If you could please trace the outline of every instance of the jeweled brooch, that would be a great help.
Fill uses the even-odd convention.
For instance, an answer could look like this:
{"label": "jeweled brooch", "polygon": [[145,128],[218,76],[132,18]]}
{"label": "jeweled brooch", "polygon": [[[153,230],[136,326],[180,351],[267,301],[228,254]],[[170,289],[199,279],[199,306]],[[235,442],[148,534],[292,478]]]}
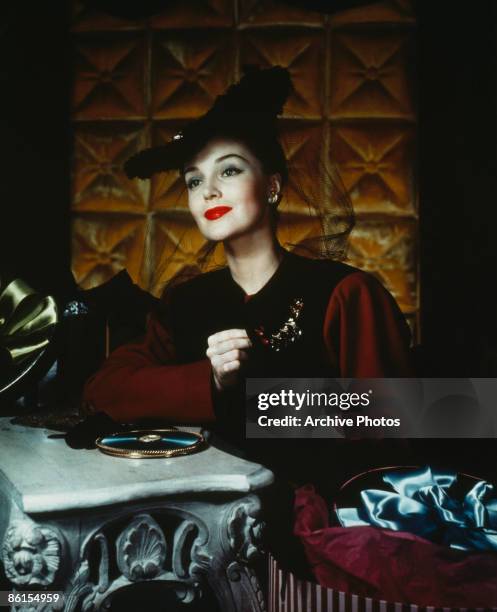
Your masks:
{"label": "jeweled brooch", "polygon": [[285,348],[301,336],[303,332],[297,324],[297,321],[303,308],[305,302],[300,298],[294,298],[290,305],[290,315],[279,329],[267,337],[263,326],[256,327],[254,331],[259,338],[262,344],[277,352]]}

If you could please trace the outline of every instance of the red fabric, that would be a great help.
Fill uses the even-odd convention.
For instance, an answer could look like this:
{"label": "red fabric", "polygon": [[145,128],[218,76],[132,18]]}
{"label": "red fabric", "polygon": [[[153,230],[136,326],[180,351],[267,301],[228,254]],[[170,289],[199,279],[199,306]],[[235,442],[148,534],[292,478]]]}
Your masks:
{"label": "red fabric", "polygon": [[105,412],[118,422],[126,422],[142,418],[166,418],[174,422],[197,423],[215,420],[211,395],[211,367],[208,359],[184,365],[174,365],[174,348],[164,327],[153,316],[149,323],[144,343],[122,346],[112,353],[101,369],[87,381],[84,392],[84,399],[97,411]]}
{"label": "red fabric", "polygon": [[468,553],[437,545],[408,533],[368,527],[341,528],[329,526],[329,510],[325,502],[315,491],[311,484],[296,490],[294,532],[301,540],[316,580],[323,586],[363,596],[395,602],[416,604],[421,606],[454,607],[487,607],[497,605],[497,555],[492,553]]}
{"label": "red fabric", "polygon": [[[87,382],[83,398],[97,411],[104,411],[117,421],[124,422],[147,417],[163,417],[177,422],[200,423],[215,420],[211,395],[211,368],[208,359],[185,365],[174,365],[174,348],[164,327],[152,317],[144,343],[124,346],[113,352],[100,371]],[[409,365],[409,331],[403,317],[391,296],[375,278],[363,272],[354,272],[340,282],[330,296],[323,327],[323,337],[330,361],[330,371],[339,371],[339,376],[344,378],[389,377],[408,377],[414,374]]]}
{"label": "red fabric", "polygon": [[359,271],[349,275],[338,284],[331,296],[324,321],[323,334],[328,353],[333,364],[338,366],[341,378],[414,377],[408,350],[410,333],[408,327],[393,298],[375,278],[368,274]]}

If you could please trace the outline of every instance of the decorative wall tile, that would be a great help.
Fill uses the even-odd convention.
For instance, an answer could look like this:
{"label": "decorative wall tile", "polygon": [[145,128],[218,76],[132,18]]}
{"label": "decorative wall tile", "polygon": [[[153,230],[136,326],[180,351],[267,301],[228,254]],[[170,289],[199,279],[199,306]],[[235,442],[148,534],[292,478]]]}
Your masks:
{"label": "decorative wall tile", "polygon": [[291,30],[272,28],[265,28],[256,30],[246,30],[241,33],[241,41],[240,60],[241,64],[255,64],[263,68],[278,65],[289,68],[294,88],[285,105],[284,117],[309,118],[318,118],[322,115],[323,103],[324,31],[299,29]]}
{"label": "decorative wall tile", "polygon": [[349,193],[356,213],[379,213],[395,215],[415,215],[413,186],[414,136],[412,127],[402,127],[376,122],[368,122],[350,126],[331,126],[330,148],[329,152],[331,161],[337,165],[342,179]]}
{"label": "decorative wall tile", "polygon": [[330,115],[334,118],[392,117],[413,118],[413,104],[408,71],[408,53],[409,35],[401,33],[368,29],[366,32],[345,32],[333,31],[332,36],[330,85]]}
{"label": "decorative wall tile", "polygon": [[322,235],[322,225],[317,217],[312,218],[305,214],[286,213],[283,205],[280,212],[280,216],[278,222],[278,229],[277,234],[279,242],[286,248],[302,255],[312,255],[312,248],[310,252],[308,247],[317,246],[313,240]]}
{"label": "decorative wall tile", "polygon": [[168,10],[161,13],[151,18],[150,23],[151,27],[155,29],[186,28],[193,28],[197,27],[203,29],[215,27],[228,27],[232,25],[234,21],[234,9],[233,2],[229,0],[187,0],[170,0],[168,3]]}
{"label": "decorative wall tile", "polygon": [[72,30],[78,32],[93,31],[91,32],[104,31],[121,31],[145,29],[146,25],[146,21],[121,18],[115,17],[111,15],[94,9],[88,6],[89,3],[83,2],[83,0],[77,0],[73,2],[72,25]]}
{"label": "decorative wall tile", "polygon": [[309,206],[321,201],[323,195],[322,190],[322,169],[321,158],[323,134],[322,123],[316,123],[281,120],[279,124],[280,137],[288,163],[289,173],[289,183],[284,189],[284,200],[281,204],[287,212],[308,214]]}
{"label": "decorative wall tile", "polygon": [[145,49],[144,38],[129,35],[105,38],[101,35],[97,38],[79,40],[76,51],[75,81],[73,95],[73,110],[75,119],[130,119],[143,118],[145,114]]}
{"label": "decorative wall tile", "polygon": [[295,25],[302,26],[323,24],[325,19],[325,15],[316,11],[306,10],[299,7],[286,3],[280,2],[273,0],[239,0],[239,23],[246,26],[261,25]]}
{"label": "decorative wall tile", "polygon": [[123,164],[132,155],[147,146],[148,140],[143,124],[111,122],[104,123],[80,124],[76,125],[74,136],[74,156],[72,190],[72,204],[74,209],[79,211],[110,212],[123,212],[146,211],[149,195],[149,181],[129,180],[123,170]]}
{"label": "decorative wall tile", "polygon": [[208,243],[199,231],[192,217],[188,211],[165,214],[156,216],[153,223],[151,252],[153,253],[154,261],[150,284],[152,292],[159,294],[168,280],[183,272],[199,271],[198,266],[199,256]]}
{"label": "decorative wall tile", "polygon": [[151,111],[154,118],[184,118],[197,117],[208,110],[217,96],[221,94],[234,79],[234,60],[231,35],[220,31],[190,31],[180,33],[157,33],[154,39],[152,67],[152,88]]}
{"label": "decorative wall tile", "polygon": [[123,216],[117,215],[88,215],[75,217],[73,221],[72,235],[73,241],[72,256],[72,263],[73,273],[77,283],[82,287],[86,289],[99,285],[109,279],[125,267],[135,283],[143,284],[143,263],[145,251],[145,219],[139,217],[135,218]]}
{"label": "decorative wall tile", "polygon": [[151,180],[152,186],[152,193],[151,206],[153,210],[163,211],[166,210],[188,210],[188,202],[187,193],[184,181],[177,171],[171,171],[154,175]]}
{"label": "decorative wall tile", "polygon": [[414,12],[411,0],[389,0],[382,2],[378,2],[369,4],[337,13],[331,17],[331,23],[333,27],[351,24],[378,23],[399,23],[414,24],[415,20]]}
{"label": "decorative wall tile", "polygon": [[363,270],[374,273],[383,283],[396,299],[402,310],[406,312],[414,312],[417,308],[417,287],[415,255],[416,227],[413,222],[405,221],[360,221],[354,229],[350,237],[349,262],[353,265]]}

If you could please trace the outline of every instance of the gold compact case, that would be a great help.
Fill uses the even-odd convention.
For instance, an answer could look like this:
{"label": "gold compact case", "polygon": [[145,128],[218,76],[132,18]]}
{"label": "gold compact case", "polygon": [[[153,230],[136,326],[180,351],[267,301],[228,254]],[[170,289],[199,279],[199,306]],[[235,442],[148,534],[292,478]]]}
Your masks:
{"label": "gold compact case", "polygon": [[205,447],[206,443],[205,438],[200,434],[195,432],[179,430],[175,428],[168,429],[136,430],[115,433],[99,437],[96,441],[97,448],[103,453],[117,457],[135,458],[166,458],[195,453]]}

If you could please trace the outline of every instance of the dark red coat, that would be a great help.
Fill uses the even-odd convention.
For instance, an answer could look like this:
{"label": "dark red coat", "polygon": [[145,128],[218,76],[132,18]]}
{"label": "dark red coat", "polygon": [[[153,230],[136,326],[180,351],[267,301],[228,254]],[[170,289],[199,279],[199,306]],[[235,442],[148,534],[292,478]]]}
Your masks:
{"label": "dark red coat", "polygon": [[409,330],[404,318],[392,297],[373,276],[338,262],[308,259],[287,252],[279,268],[262,289],[249,298],[233,280],[228,268],[201,275],[175,288],[163,309],[151,316],[144,342],[119,347],[85,386],[85,399],[98,411],[104,411],[117,421],[124,422],[145,418],[165,418],[175,422],[206,423],[217,419],[212,390],[210,361],[205,357],[208,336],[223,329],[246,328],[252,338],[254,328],[262,324],[268,332],[278,329],[289,315],[289,303],[296,297],[303,299],[304,305],[299,322],[303,336],[287,349],[277,353],[257,347],[252,352],[244,375],[361,378],[413,376],[409,356]]}

